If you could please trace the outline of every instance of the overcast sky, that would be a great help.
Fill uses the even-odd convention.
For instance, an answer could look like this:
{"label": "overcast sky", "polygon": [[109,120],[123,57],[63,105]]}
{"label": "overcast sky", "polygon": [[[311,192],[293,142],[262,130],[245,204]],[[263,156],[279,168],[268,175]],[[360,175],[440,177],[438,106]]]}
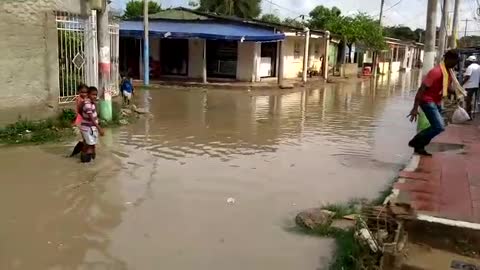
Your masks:
{"label": "overcast sky", "polygon": [[[278,15],[283,18],[286,17],[296,17],[302,14],[306,14],[317,5],[322,5],[330,7],[335,6],[339,7],[344,14],[352,14],[359,11],[368,13],[373,16],[379,16],[380,4],[380,0],[262,0],[262,13],[273,13]],[[385,11],[383,21],[388,25],[406,25],[414,29],[419,28],[425,28],[426,18],[425,16],[427,7],[428,0],[385,0]],[[480,20],[474,20],[476,16],[474,11],[478,8],[476,0],[461,0],[460,17],[461,20],[468,19],[472,20],[468,25],[469,35],[480,35]],[[153,0],[161,4],[162,8],[182,6],[188,7],[188,0]],[[115,9],[123,10],[126,3],[130,0],[112,0],[112,4]],[[464,33],[465,22],[459,22],[460,33]],[[437,18],[439,22],[441,10],[439,6]],[[450,9],[453,10],[453,3]],[[441,0],[437,2],[444,2]]]}

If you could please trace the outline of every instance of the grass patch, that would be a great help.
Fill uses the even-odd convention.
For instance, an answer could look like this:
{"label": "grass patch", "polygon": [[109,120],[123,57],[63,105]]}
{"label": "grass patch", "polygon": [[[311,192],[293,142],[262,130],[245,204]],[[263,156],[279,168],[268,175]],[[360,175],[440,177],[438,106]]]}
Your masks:
{"label": "grass patch", "polygon": [[0,144],[41,144],[43,143],[60,141],[74,135],[74,132],[72,128],[72,123],[75,118],[75,112],[70,109],[64,109],[57,118],[50,118],[45,120],[35,121],[24,119],[20,119],[16,122],[0,129]]}
{"label": "grass patch", "polygon": [[333,256],[328,267],[331,270],[344,270],[377,269],[377,265],[378,260],[376,259],[378,255],[372,254],[370,250],[359,242],[355,237],[356,228],[351,228],[345,230],[328,226],[321,227],[314,230],[310,230],[297,226],[294,230],[295,232],[313,236],[321,237],[334,238],[336,247]]}
{"label": "grass patch", "polygon": [[362,206],[368,203],[366,200],[356,199],[352,199],[346,203],[328,204],[324,206],[322,206],[323,209],[331,211],[335,213],[334,217],[332,218],[336,219],[339,219],[344,217],[345,216],[354,214],[358,214],[361,212]]}
{"label": "grass patch", "polygon": [[[331,261],[328,269],[335,270],[379,269],[378,264],[380,260],[380,255],[371,252],[370,248],[357,240],[355,233],[359,228],[342,229],[329,226],[325,226],[313,230],[297,227],[299,231],[305,234],[316,236],[334,238],[336,246],[333,257]],[[391,193],[391,185],[389,185],[379,193],[378,197],[370,201],[365,199],[353,199],[345,203],[329,204],[322,207],[323,209],[331,211],[335,213],[333,219],[341,219],[346,216],[351,215],[361,215],[362,209],[367,206],[381,205],[384,201]]]}

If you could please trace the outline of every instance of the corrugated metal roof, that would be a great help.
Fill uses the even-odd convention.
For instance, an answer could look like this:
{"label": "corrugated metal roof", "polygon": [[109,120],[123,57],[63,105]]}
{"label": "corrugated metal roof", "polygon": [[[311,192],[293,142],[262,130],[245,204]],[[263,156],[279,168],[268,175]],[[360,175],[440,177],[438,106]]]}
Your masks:
{"label": "corrugated metal roof", "polygon": [[[286,36],[282,33],[276,33],[272,30],[264,28],[256,27],[249,25],[234,24],[206,21],[191,22],[173,21],[152,21],[150,23],[150,29],[149,31],[151,36],[158,36],[164,38],[197,38],[215,40],[229,40],[266,42],[283,40]],[[120,36],[140,37],[139,38],[143,37],[143,23],[140,21],[122,21],[120,24]]]}
{"label": "corrugated metal roof", "polygon": [[149,15],[150,20],[151,19],[156,19],[177,20],[209,20],[209,18],[205,16],[199,15],[192,12],[186,11],[188,10],[172,9],[166,9],[154,14]]}

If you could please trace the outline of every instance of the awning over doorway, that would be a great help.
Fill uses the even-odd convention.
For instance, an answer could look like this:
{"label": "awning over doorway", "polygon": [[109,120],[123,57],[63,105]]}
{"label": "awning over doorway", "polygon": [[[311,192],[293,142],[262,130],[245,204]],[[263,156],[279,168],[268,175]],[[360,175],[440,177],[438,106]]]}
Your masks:
{"label": "awning over doorway", "polygon": [[[196,38],[212,40],[228,40],[245,41],[268,42],[283,40],[286,36],[282,33],[275,33],[273,29],[269,29],[240,24],[213,22],[210,21],[206,22],[201,21],[195,22],[158,21],[150,20],[149,26],[150,28],[149,32],[151,36],[156,36],[164,38],[174,38],[181,39]],[[122,21],[120,24],[120,36],[142,38],[144,30],[142,21]]]}

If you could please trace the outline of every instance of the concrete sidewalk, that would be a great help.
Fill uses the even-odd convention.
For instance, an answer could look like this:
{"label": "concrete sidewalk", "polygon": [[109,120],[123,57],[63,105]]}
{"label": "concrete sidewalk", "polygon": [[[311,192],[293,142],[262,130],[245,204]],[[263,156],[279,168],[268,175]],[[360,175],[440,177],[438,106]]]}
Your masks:
{"label": "concrete sidewalk", "polygon": [[[400,191],[395,203],[409,206],[415,210],[417,218],[421,215],[432,219],[441,218],[436,221],[446,223],[450,222],[456,226],[464,226],[478,229],[480,221],[480,122],[476,120],[464,125],[449,125],[444,132],[432,142],[429,150],[433,152],[433,157],[417,157],[418,164],[414,170],[403,170],[399,176],[399,180],[394,187]],[[460,225],[454,223],[459,221],[464,223]]]}

